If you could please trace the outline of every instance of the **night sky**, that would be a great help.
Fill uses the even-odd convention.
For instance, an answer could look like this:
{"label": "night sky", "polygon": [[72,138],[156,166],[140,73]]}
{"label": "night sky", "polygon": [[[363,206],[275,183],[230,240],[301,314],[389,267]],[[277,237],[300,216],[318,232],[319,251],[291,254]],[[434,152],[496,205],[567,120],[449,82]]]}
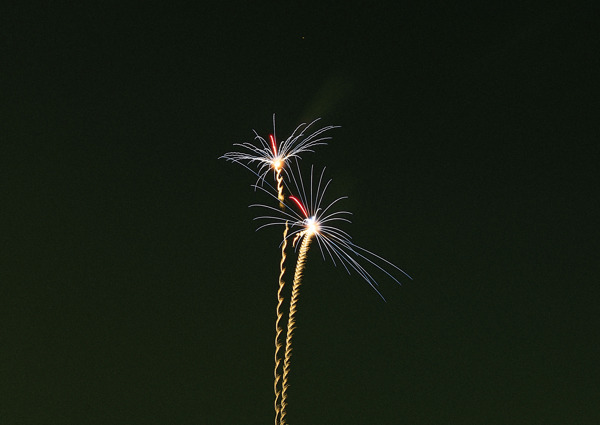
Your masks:
{"label": "night sky", "polygon": [[293,2],[261,6],[189,5],[139,6],[4,7],[0,17],[0,193],[2,197],[0,275],[0,423],[12,424],[273,424],[273,349],[280,229],[255,230],[257,211],[247,206],[266,199],[250,187],[257,180],[244,168],[217,158],[238,143],[253,140],[253,129],[265,137],[272,131],[272,115],[276,114],[278,138],[286,138],[298,124],[320,117],[322,125],[338,125],[329,144],[302,158],[303,167],[327,167],[331,197],[349,196],[340,207],[353,212],[352,223],[344,227],[356,242],[404,268],[415,280],[397,276],[403,285],[377,274],[385,303],[367,283],[310,250],[300,300],[289,393],[289,424],[600,424],[600,373],[597,161],[599,128],[597,85],[599,66],[598,8],[495,4],[422,6],[391,2]]}

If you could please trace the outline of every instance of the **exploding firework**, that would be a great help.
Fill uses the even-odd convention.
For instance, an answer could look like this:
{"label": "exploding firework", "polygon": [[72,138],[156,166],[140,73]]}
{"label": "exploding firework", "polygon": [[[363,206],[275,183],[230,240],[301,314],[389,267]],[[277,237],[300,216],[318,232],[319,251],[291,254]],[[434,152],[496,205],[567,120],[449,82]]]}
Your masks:
{"label": "exploding firework", "polygon": [[326,141],[332,138],[323,134],[329,130],[336,128],[338,126],[325,126],[312,132],[313,125],[319,121],[318,118],[308,124],[304,123],[299,125],[287,139],[282,142],[278,143],[275,128],[275,115],[273,115],[273,134],[269,135],[269,142],[255,131],[255,145],[249,142],[233,144],[244,151],[226,153],[220,158],[243,165],[258,176],[257,184],[263,183],[267,174],[271,169],[277,172],[285,168],[292,159],[300,159],[301,153],[314,152],[313,148],[320,145],[326,145]]}
{"label": "exploding firework", "polygon": [[[266,209],[271,213],[256,217],[255,220],[266,220],[257,230],[270,226],[283,225],[289,222],[290,230],[286,238],[293,238],[295,246],[303,238],[309,236],[314,238],[318,245],[324,260],[331,259],[334,265],[341,264],[349,274],[354,271],[366,281],[385,300],[378,288],[378,283],[371,273],[366,267],[371,266],[381,271],[400,285],[398,278],[394,275],[399,273],[411,279],[409,275],[397,266],[380,256],[352,242],[350,235],[338,226],[342,223],[350,223],[351,212],[336,209],[339,202],[348,197],[342,196],[326,204],[325,196],[332,179],[324,180],[325,167],[316,177],[312,166],[307,188],[305,184],[297,162],[295,162],[295,171],[290,170],[286,173],[292,182],[287,184],[289,192],[296,196],[289,196],[286,201],[286,208],[282,210],[263,204],[253,204],[252,206]],[[268,189],[261,188],[271,196],[275,196]]]}
{"label": "exploding firework", "polygon": [[[275,124],[275,115],[273,115],[273,133],[269,137],[269,143],[255,131],[255,139],[259,144],[244,143],[235,145],[243,148],[246,152],[230,152],[222,156],[221,158],[240,164],[259,177],[255,185],[265,184],[265,178],[270,169],[273,169],[277,186],[277,196],[280,208],[284,208],[284,179],[282,174],[291,159],[299,160],[301,153],[313,152],[313,148],[319,145],[326,145],[325,141],[332,138],[321,135],[336,126],[327,126],[310,133],[309,129],[319,120],[317,119],[308,124],[300,124],[288,138],[278,146],[276,137]],[[279,286],[277,295],[275,350],[274,385],[275,399],[274,403],[275,413],[275,425],[279,424],[282,407],[280,398],[281,394],[279,383],[281,378],[280,369],[280,350],[282,346],[280,341],[283,330],[281,326],[283,302],[284,300],[282,295],[285,284],[284,277],[285,273],[286,251],[288,231],[288,226],[286,223],[283,233],[283,242],[281,248],[281,255],[279,279]],[[256,166],[256,170],[251,167]]]}
{"label": "exploding firework", "polygon": [[[298,126],[289,138],[278,145],[275,130],[275,117],[273,116],[273,132],[267,141],[255,132],[257,144],[246,143],[238,144],[246,152],[229,152],[220,158],[240,164],[257,176],[254,188],[265,192],[280,202],[278,207],[256,203],[250,206],[266,209],[267,213],[254,219],[266,221],[257,228],[280,225],[284,226],[280,267],[276,326],[274,383],[275,399],[275,425],[286,425],[287,394],[292,348],[292,338],[296,326],[295,318],[301,284],[309,247],[314,239],[324,260],[330,259],[336,266],[339,262],[349,274],[356,273],[366,281],[384,301],[376,280],[368,269],[378,269],[400,285],[397,275],[401,274],[412,280],[402,269],[380,256],[355,244],[349,234],[339,226],[350,221],[351,212],[338,209],[338,203],[347,197],[340,197],[328,203],[325,200],[327,190],[332,180],[324,180],[324,168],[316,178],[313,166],[306,186],[299,165],[300,154],[313,151],[314,146],[323,145],[330,138],[322,134],[336,126],[328,126],[309,133],[309,129],[319,120]],[[290,239],[298,253],[289,308],[284,358],[280,360],[281,336],[283,330],[281,326],[285,267],[287,243]],[[277,189],[264,180],[271,169],[274,173]],[[279,373],[281,360],[283,360],[283,376]]]}
{"label": "exploding firework", "polygon": [[[365,261],[386,274],[396,282],[400,283],[392,273],[391,268],[411,279],[403,270],[381,257],[353,243],[349,234],[339,228],[338,224],[349,221],[350,212],[336,209],[337,203],[347,197],[340,197],[327,204],[323,201],[332,179],[324,180],[325,168],[316,180],[313,167],[311,167],[309,186],[307,191],[297,160],[295,164],[296,171],[289,170],[286,174],[291,180],[288,191],[297,195],[288,196],[285,209],[278,209],[268,205],[256,204],[251,206],[264,208],[275,214],[256,217],[256,220],[268,220],[256,230],[269,226],[280,225],[291,226],[291,230],[285,238],[293,238],[293,246],[300,246],[294,278],[289,312],[284,360],[280,408],[278,412],[281,425],[286,424],[287,393],[291,359],[293,335],[296,325],[295,319],[301,282],[310,243],[315,239],[325,260],[329,257],[334,264],[341,263],[348,273],[353,270],[369,283],[381,298],[385,300],[379,290],[377,282],[372,275],[360,262]],[[276,196],[266,189],[260,188],[271,196]]]}

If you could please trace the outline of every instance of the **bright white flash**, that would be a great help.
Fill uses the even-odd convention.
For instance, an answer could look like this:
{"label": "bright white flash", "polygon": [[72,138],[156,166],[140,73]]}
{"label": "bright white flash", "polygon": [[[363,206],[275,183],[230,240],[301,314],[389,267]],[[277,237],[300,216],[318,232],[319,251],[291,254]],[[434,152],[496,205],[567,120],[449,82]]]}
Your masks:
{"label": "bright white flash", "polygon": [[271,162],[273,169],[277,170],[276,171],[281,169],[282,167],[283,169],[284,162],[280,156],[278,156],[271,160]]}
{"label": "bright white flash", "polygon": [[319,232],[319,224],[316,219],[314,215],[304,220],[307,233],[311,235]]}

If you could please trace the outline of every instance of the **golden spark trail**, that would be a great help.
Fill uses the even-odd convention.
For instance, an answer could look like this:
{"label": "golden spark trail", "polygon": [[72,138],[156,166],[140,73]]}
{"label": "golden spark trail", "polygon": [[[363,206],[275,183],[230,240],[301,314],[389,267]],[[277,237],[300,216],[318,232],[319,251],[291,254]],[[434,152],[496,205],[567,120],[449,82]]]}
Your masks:
{"label": "golden spark trail", "polygon": [[287,246],[287,241],[288,223],[286,220],[286,225],[283,233],[282,256],[280,264],[279,289],[277,295],[278,299],[277,310],[276,328],[275,349],[274,387],[275,397],[274,407],[276,412],[275,419],[275,425],[278,425],[278,421],[280,412],[280,405],[279,401],[280,393],[278,386],[281,377],[279,373],[279,366],[281,361],[279,357],[279,352],[282,346],[280,342],[280,337],[283,330],[281,328],[280,322],[283,315],[282,308],[284,299],[282,293],[285,283],[283,279],[285,271],[285,265],[284,265],[286,257],[285,250]]}
{"label": "golden spark trail", "polygon": [[[280,323],[283,315],[282,309],[284,299],[282,294],[285,284],[284,280],[286,255],[285,252],[287,245],[288,221],[286,224],[283,234],[283,240],[281,252],[282,254],[280,265],[279,286],[277,295],[278,299],[277,310],[275,346],[275,353],[274,358],[275,362],[274,375],[274,387],[275,399],[274,403],[275,413],[275,425],[278,425],[280,410],[281,409],[279,399],[281,393],[279,389],[279,382],[281,378],[279,371],[279,366],[281,362],[279,353],[282,346],[280,340],[282,331]],[[284,209],[283,180],[281,174],[282,166],[275,166],[276,170],[276,176],[278,195],[278,199],[280,202],[280,207]],[[276,154],[276,146],[272,135],[272,146]]]}
{"label": "golden spark trail", "polygon": [[280,208],[284,209],[284,202],[283,204],[284,199],[283,190],[283,178],[281,175],[281,171],[282,169],[280,165],[276,170],[277,189],[278,191],[278,199],[280,202]]}
{"label": "golden spark trail", "polygon": [[291,298],[287,330],[285,357],[284,358],[283,377],[281,399],[280,425],[285,425],[287,389],[288,387],[288,376],[290,368],[290,362],[292,350],[292,337],[295,326],[295,316],[297,309],[297,305],[303,270],[304,270],[307,253],[312,237],[312,233],[302,232],[304,236],[299,253],[293,281],[292,298]]}

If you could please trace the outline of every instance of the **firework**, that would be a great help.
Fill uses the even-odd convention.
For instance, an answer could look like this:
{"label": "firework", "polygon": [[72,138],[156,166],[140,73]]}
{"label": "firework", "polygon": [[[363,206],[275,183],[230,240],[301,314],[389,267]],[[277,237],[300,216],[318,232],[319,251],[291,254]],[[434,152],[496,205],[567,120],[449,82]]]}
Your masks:
{"label": "firework", "polygon": [[[368,269],[380,270],[400,285],[397,275],[401,274],[412,280],[402,269],[380,256],[354,243],[350,235],[339,226],[350,222],[351,212],[338,209],[339,203],[347,197],[341,197],[326,203],[326,192],[332,180],[324,180],[325,168],[316,177],[312,166],[306,184],[299,167],[300,154],[313,151],[314,146],[323,145],[329,138],[322,133],[335,127],[329,126],[310,132],[309,130],[318,120],[298,126],[289,138],[278,145],[275,129],[275,117],[273,116],[273,131],[268,141],[254,132],[256,144],[248,143],[237,144],[244,152],[229,152],[220,158],[240,164],[257,176],[254,188],[265,192],[277,200],[280,207],[261,204],[254,204],[250,206],[266,209],[267,213],[254,219],[264,221],[257,230],[270,226],[284,225],[283,238],[280,246],[282,255],[280,265],[275,344],[274,390],[275,394],[275,425],[285,425],[286,417],[288,378],[291,360],[293,335],[296,327],[295,318],[298,306],[299,293],[309,247],[314,239],[324,260],[330,259],[334,265],[340,264],[349,274],[356,273],[367,282],[385,302],[385,299],[379,290],[377,281]],[[288,315],[284,357],[280,359],[283,307],[283,295],[286,254],[286,249],[289,239],[298,252]],[[273,170],[277,188],[265,181],[269,170]],[[283,360],[283,377],[280,373],[281,361]]]}
{"label": "firework", "polygon": [[269,135],[268,141],[255,131],[255,144],[248,142],[234,144],[234,146],[240,147],[243,151],[229,152],[219,158],[240,164],[258,176],[257,184],[264,183],[266,176],[271,169],[276,173],[286,168],[287,164],[293,159],[300,159],[300,155],[309,152],[314,152],[313,148],[320,145],[326,145],[326,141],[332,138],[323,134],[327,131],[339,127],[335,126],[326,126],[312,131],[313,125],[318,122],[318,118],[308,124],[304,123],[298,125],[289,137],[281,143],[277,142],[275,127],[275,115],[273,115],[273,134]]}
{"label": "firework", "polygon": [[[245,152],[230,152],[220,157],[242,165],[259,177],[255,185],[264,184],[266,175],[273,168],[277,185],[277,196],[280,208],[284,208],[284,179],[282,175],[288,162],[293,159],[298,160],[300,154],[307,152],[313,152],[312,148],[319,145],[324,145],[330,138],[321,135],[335,126],[326,126],[311,133],[307,132],[318,119],[308,124],[300,124],[294,131],[291,136],[278,146],[276,137],[275,124],[275,115],[273,115],[273,133],[269,137],[269,143],[255,131],[255,139],[258,143],[254,145],[248,142],[234,145],[244,148]],[[279,371],[280,367],[280,350],[282,346],[280,340],[282,332],[281,324],[283,303],[284,299],[282,295],[285,284],[284,280],[288,229],[287,223],[283,232],[283,242],[281,248],[281,255],[279,281],[279,286],[277,294],[276,321],[274,383],[275,399],[274,403],[275,413],[275,425],[278,424],[281,407],[279,383],[281,376]],[[255,166],[256,170],[250,167]]]}
{"label": "firework", "polygon": [[287,240],[287,235],[289,227],[287,223],[286,224],[283,233],[283,241],[281,247],[281,252],[282,254],[280,264],[279,285],[277,295],[278,301],[276,311],[276,322],[275,351],[274,358],[275,362],[274,373],[274,390],[275,398],[274,402],[275,416],[275,425],[278,425],[279,417],[281,409],[279,382],[281,378],[279,370],[281,361],[280,356],[280,350],[282,347],[280,340],[283,330],[280,325],[283,314],[282,309],[284,300],[283,291],[285,285],[284,276],[286,270],[285,268]]}
{"label": "firework", "polygon": [[292,339],[295,328],[295,318],[297,310],[297,306],[299,297],[299,291],[302,279],[302,275],[305,265],[308,250],[313,234],[307,230],[301,244],[294,276],[292,294],[290,304],[286,338],[286,346],[284,360],[283,374],[281,395],[280,412],[280,424],[285,425],[287,402],[287,390],[289,386],[288,379],[290,369],[292,348]]}
{"label": "firework", "polygon": [[[289,196],[284,210],[261,204],[255,204],[251,206],[265,208],[277,215],[262,215],[255,219],[268,221],[256,230],[269,226],[284,224],[287,230],[291,223],[292,231],[285,237],[293,239],[293,246],[300,246],[296,269],[294,276],[289,312],[284,360],[280,409],[280,424],[285,425],[287,402],[288,377],[290,370],[293,337],[299,292],[309,246],[312,240],[316,240],[324,260],[329,257],[334,264],[341,263],[348,273],[353,270],[369,283],[381,298],[386,300],[377,288],[377,281],[360,262],[365,261],[385,273],[396,282],[400,283],[394,275],[383,266],[386,265],[411,279],[403,270],[381,257],[353,243],[349,234],[337,226],[342,222],[350,222],[350,212],[335,209],[336,204],[347,197],[340,197],[325,205],[324,199],[331,180],[324,181],[325,168],[321,172],[317,181],[314,177],[314,170],[311,166],[309,188],[307,192],[297,160],[295,164],[296,172],[288,171],[287,175],[291,178],[291,183],[288,191],[299,196]],[[276,197],[266,189],[260,188],[272,196]]]}
{"label": "firework", "polygon": [[[292,182],[287,184],[289,192],[296,194],[285,201],[287,207],[283,210],[262,204],[253,204],[252,207],[259,207],[268,210],[270,214],[258,216],[254,219],[267,221],[259,226],[257,230],[270,226],[283,225],[289,221],[290,229],[287,238],[294,238],[294,243],[309,235],[315,239],[324,260],[330,259],[336,265],[341,264],[349,274],[353,271],[363,278],[377,293],[381,298],[385,299],[379,290],[377,281],[367,269],[367,264],[383,272],[400,285],[398,278],[393,275],[399,273],[411,279],[409,275],[397,266],[380,256],[352,242],[350,235],[338,226],[342,223],[350,223],[351,212],[336,209],[339,202],[348,197],[342,196],[328,203],[325,202],[325,196],[332,179],[324,180],[325,167],[316,178],[313,167],[312,166],[307,189],[297,162],[295,162],[295,171],[289,170],[287,174]],[[266,189],[260,188],[271,196],[275,196]]]}

